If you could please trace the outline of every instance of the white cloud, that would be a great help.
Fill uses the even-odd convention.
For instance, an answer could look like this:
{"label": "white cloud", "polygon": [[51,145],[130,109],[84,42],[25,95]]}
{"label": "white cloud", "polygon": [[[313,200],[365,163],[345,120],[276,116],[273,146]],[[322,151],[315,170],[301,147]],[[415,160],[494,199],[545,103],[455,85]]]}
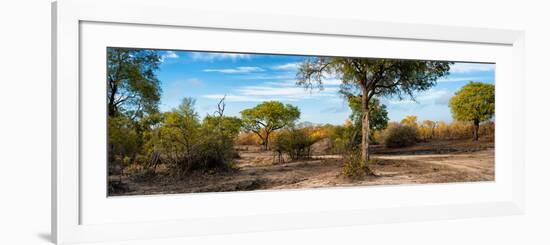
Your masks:
{"label": "white cloud", "polygon": [[471,63],[456,63],[452,65],[451,64],[450,71],[452,73],[464,73],[478,71],[494,71],[495,67],[495,64],[472,63]]}
{"label": "white cloud", "polygon": [[191,59],[197,61],[208,61],[223,60],[228,59],[232,60],[243,59],[248,59],[252,56],[248,54],[234,53],[219,53],[199,52],[194,52],[192,53],[191,54]]}
{"label": "white cloud", "polygon": [[[297,87],[294,81],[284,81],[280,82],[270,82],[252,86],[244,86],[236,89],[225,97],[227,101],[240,102],[257,102],[274,100],[285,101],[295,101],[318,98],[329,99],[337,97],[338,95],[339,88],[335,87],[327,87],[320,91],[318,90],[307,90],[301,87]],[[203,96],[204,98],[220,100],[225,95],[219,94],[211,94]]]}
{"label": "white cloud", "polygon": [[387,103],[394,105],[417,104],[426,104],[447,105],[450,98],[454,95],[451,91],[442,89],[442,90],[432,89],[421,93],[416,96],[415,100],[411,100],[410,98],[406,98],[402,100],[395,99],[391,99],[387,100]]}
{"label": "white cloud", "polygon": [[297,70],[300,65],[300,63],[286,63],[288,64],[277,65],[272,67],[272,69],[277,70]]}
{"label": "white cloud", "polygon": [[179,58],[179,57],[176,52],[172,51],[165,51],[167,52],[163,52],[165,53],[161,55],[161,62],[163,62],[167,60],[168,59],[175,59]]}
{"label": "white cloud", "polygon": [[386,100],[382,101],[382,103],[386,103],[392,105],[399,105],[410,104],[414,104],[418,102],[408,99],[399,100],[397,99],[388,99],[390,100]]}
{"label": "white cloud", "polygon": [[448,105],[448,103],[450,99],[454,94],[450,91],[446,90],[432,90],[432,91],[425,95],[424,95],[420,98],[419,99],[423,101],[432,103],[440,105]]}
{"label": "white cloud", "polygon": [[341,85],[342,83],[342,81],[338,79],[325,79],[327,80],[322,80],[322,84],[325,85]]}
{"label": "white cloud", "polygon": [[[346,112],[346,113],[350,111],[350,109],[348,105],[343,103],[339,104],[341,105],[335,106],[334,106],[322,109],[318,112],[325,113],[342,113]],[[342,102],[345,100],[341,100]]]}
{"label": "white cloud", "polygon": [[309,91],[303,88],[299,87],[284,87],[262,86],[247,86],[236,90],[244,95],[253,96],[277,96],[285,98],[290,98],[297,99],[306,97],[317,96],[332,96],[331,93],[334,92],[338,92],[338,88],[326,88],[321,91]]}
{"label": "white cloud", "polygon": [[[272,73],[268,72],[260,74],[243,76],[243,79],[248,80],[295,80],[297,76],[296,77],[296,72],[291,70],[281,70],[281,72]],[[340,77],[334,74],[327,73],[323,73],[323,81],[327,81],[328,82],[324,85],[338,85],[342,82],[341,81]],[[273,69],[273,67],[270,68]]]}
{"label": "white cloud", "polygon": [[173,51],[166,51],[164,55],[163,56],[163,57],[168,58],[178,58],[179,56]]}
{"label": "white cloud", "polygon": [[[295,80],[284,80],[286,81],[281,81],[267,82],[263,84],[279,86],[296,87],[297,85],[296,86],[297,81]],[[341,80],[337,79],[326,79],[322,80],[323,87],[338,86],[342,84]]]}
{"label": "white cloud", "polygon": [[165,94],[167,98],[179,98],[183,97],[185,91],[191,87],[199,87],[204,85],[202,80],[195,78],[190,78],[192,79],[182,80],[178,80],[169,82],[164,90]]}
{"label": "white cloud", "polygon": [[442,83],[458,82],[469,81],[482,81],[487,80],[486,78],[482,77],[453,77],[451,78],[444,78],[437,80],[437,82]]}
{"label": "white cloud", "polygon": [[273,98],[274,99],[260,98],[253,98],[249,96],[238,95],[228,94],[227,95],[221,94],[207,94],[209,95],[204,95],[203,98],[211,99],[215,100],[219,100],[223,98],[225,95],[225,101],[232,102],[260,102],[268,100],[276,100]]}
{"label": "white cloud", "polygon": [[296,81],[294,80],[284,80],[286,81],[282,81],[266,82],[263,84],[268,85],[281,86],[288,87],[292,87],[296,86]]}
{"label": "white cloud", "polygon": [[271,75],[267,74],[268,75],[263,74],[261,75],[257,74],[259,75],[251,75],[243,76],[242,79],[245,80],[273,80],[288,79],[292,79],[296,77],[294,74],[275,75]]}
{"label": "white cloud", "polygon": [[202,80],[196,78],[192,78],[187,80],[182,81],[182,83],[192,86],[197,87],[202,86],[203,84]]}
{"label": "white cloud", "polygon": [[260,72],[265,70],[259,67],[250,67],[246,66],[244,67],[231,68],[223,69],[205,69],[202,71],[207,72],[216,72],[232,74],[239,73],[243,73]]}

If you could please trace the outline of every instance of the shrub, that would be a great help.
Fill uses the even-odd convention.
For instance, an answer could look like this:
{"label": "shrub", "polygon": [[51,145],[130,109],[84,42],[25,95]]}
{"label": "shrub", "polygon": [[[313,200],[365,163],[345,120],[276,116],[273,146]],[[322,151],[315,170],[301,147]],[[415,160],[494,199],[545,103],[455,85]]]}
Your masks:
{"label": "shrub", "polygon": [[479,131],[479,135],[487,138],[490,140],[494,141],[495,123],[493,122],[487,122],[485,123],[480,125]]}
{"label": "shrub", "polygon": [[225,169],[230,168],[229,166],[235,153],[234,146],[235,139],[240,131],[241,123],[240,119],[235,117],[219,116],[206,116],[202,123],[200,136],[201,140],[199,149],[200,151],[199,156],[199,167],[206,169],[218,168]]}
{"label": "shrub", "polygon": [[298,129],[292,128],[282,132],[274,139],[273,146],[273,150],[280,153],[284,153],[289,155],[292,160],[306,159],[311,157],[311,146],[315,143],[315,139],[308,134],[305,129]]}
{"label": "shrub", "polygon": [[384,140],[384,144],[388,147],[392,148],[397,147],[404,147],[413,145],[417,142],[418,136],[418,131],[415,127],[407,125],[395,124],[389,127],[388,127],[385,133]]}
{"label": "shrub", "polygon": [[453,139],[461,139],[472,138],[473,126],[471,123],[456,121],[450,124],[449,127],[450,138]]}
{"label": "shrub", "polygon": [[260,141],[261,141],[257,135],[253,133],[249,133],[243,132],[245,133],[240,133],[237,138],[236,143],[238,145],[249,145],[251,146],[260,145]]}
{"label": "shrub", "polygon": [[351,178],[357,178],[364,177],[366,173],[366,167],[364,163],[362,163],[359,152],[355,151],[351,151],[343,156],[344,161],[344,165],[342,170],[342,174],[346,177]]}
{"label": "shrub", "polygon": [[375,144],[379,144],[383,143],[384,140],[383,135],[384,130],[374,130],[376,131],[371,131],[371,134],[369,138],[370,143]]}
{"label": "shrub", "polygon": [[343,154],[360,146],[361,140],[360,130],[358,129],[348,121],[349,122],[342,126],[335,126],[332,133],[329,137],[331,141],[332,145],[331,153],[336,154]]}
{"label": "shrub", "polygon": [[[433,138],[438,139],[468,139],[472,137],[473,130],[474,124],[467,122],[454,121],[448,124],[440,121],[435,124],[434,129]],[[487,122],[480,125],[479,132],[479,137],[484,137],[490,139],[494,136],[494,122]]]}
{"label": "shrub", "polygon": [[118,174],[122,176],[125,168],[129,167],[134,161],[140,150],[140,136],[135,129],[135,125],[130,118],[122,115],[118,116],[110,117],[108,121],[108,148],[109,174]]}
{"label": "shrub", "polygon": [[168,164],[174,171],[175,177],[181,178],[187,173],[192,170],[199,170],[208,171],[218,169],[230,169],[233,165],[232,160],[234,156],[234,145],[235,139],[239,132],[241,123],[239,118],[223,116],[223,112],[216,116],[207,115],[202,122],[199,119],[198,115],[194,109],[194,100],[190,99],[184,99],[181,105],[176,109],[171,112],[164,113],[163,120],[158,128],[151,134],[151,138],[147,145],[152,149],[151,152],[158,152],[162,162]]}
{"label": "shrub", "polygon": [[229,141],[225,141],[220,138],[216,133],[206,130],[201,134],[202,138],[201,142],[199,142],[196,153],[192,153],[196,155],[195,161],[191,163],[192,165],[191,169],[201,169],[205,170],[216,169],[227,169],[230,163],[233,158],[234,153],[233,146],[233,142]]}

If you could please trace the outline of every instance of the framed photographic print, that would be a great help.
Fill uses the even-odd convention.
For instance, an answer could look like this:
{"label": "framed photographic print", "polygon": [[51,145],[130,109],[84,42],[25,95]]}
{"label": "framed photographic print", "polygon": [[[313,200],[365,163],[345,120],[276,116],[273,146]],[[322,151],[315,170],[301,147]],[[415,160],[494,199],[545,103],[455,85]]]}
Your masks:
{"label": "framed photographic print", "polygon": [[185,4],[172,1],[133,1],[131,5],[118,1],[82,1],[64,0],[53,3],[53,93],[52,232],[57,243],[145,239],[242,232],[519,214],[523,212],[523,35],[522,31],[280,16],[268,16],[246,13],[191,11]]}

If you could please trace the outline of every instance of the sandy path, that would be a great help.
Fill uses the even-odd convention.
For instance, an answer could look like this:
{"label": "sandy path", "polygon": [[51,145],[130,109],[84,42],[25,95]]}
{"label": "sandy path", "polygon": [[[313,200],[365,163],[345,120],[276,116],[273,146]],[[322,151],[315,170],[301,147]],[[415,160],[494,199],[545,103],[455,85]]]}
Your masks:
{"label": "sandy path", "polygon": [[438,154],[416,155],[385,156],[378,156],[376,157],[383,160],[412,161],[420,161],[431,165],[435,165],[448,170],[449,171],[463,172],[472,175],[479,175],[484,179],[490,180],[494,175],[494,149],[488,149],[490,150],[485,150],[474,153],[450,154]]}
{"label": "sandy path", "polygon": [[330,161],[324,164],[334,167],[331,171],[326,171],[298,183],[276,186],[275,189],[298,188],[324,187],[333,186],[356,186],[398,184],[439,183],[462,182],[487,181],[494,181],[494,150],[484,150],[474,153],[447,154],[439,155],[435,154],[423,155],[375,156],[378,160],[378,164],[373,166],[374,170],[379,176],[377,177],[371,177],[361,180],[350,180],[338,176],[341,166],[337,161]]}

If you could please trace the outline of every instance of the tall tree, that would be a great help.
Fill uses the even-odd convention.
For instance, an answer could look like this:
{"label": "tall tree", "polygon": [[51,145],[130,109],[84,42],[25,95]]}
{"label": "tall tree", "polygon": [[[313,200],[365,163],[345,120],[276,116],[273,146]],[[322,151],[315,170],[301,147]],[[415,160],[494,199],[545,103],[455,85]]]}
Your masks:
{"label": "tall tree", "polygon": [[353,58],[331,57],[314,57],[305,60],[301,65],[297,74],[298,81],[297,84],[308,89],[318,88],[323,89],[323,79],[329,76],[335,76],[342,80],[341,92],[347,94],[355,94],[361,97],[361,107],[363,119],[362,130],[361,162],[366,166],[367,174],[374,174],[368,165],[369,153],[369,145],[368,141],[369,129],[369,103],[372,98],[376,96],[395,96],[401,100],[405,95],[414,99],[414,92],[419,91],[426,90],[433,86],[438,78],[447,75],[450,67],[451,62],[436,61],[397,60],[391,59]]}
{"label": "tall tree", "polygon": [[479,82],[470,82],[454,94],[449,103],[452,113],[454,119],[460,121],[467,121],[472,122],[474,127],[473,137],[477,142],[478,138],[479,124],[492,118],[495,111],[495,86],[492,84],[487,84]]}
{"label": "tall tree", "polygon": [[300,116],[300,112],[298,108],[289,104],[284,105],[283,103],[276,101],[268,101],[260,104],[253,108],[243,110],[241,113],[243,128],[247,131],[254,132],[261,140],[265,150],[268,150],[269,137],[272,132],[293,124]]}
{"label": "tall tree", "polygon": [[[143,50],[120,48],[107,48],[107,106],[109,121],[108,125],[109,139],[108,146],[110,163],[118,161],[122,165],[121,159],[128,159],[133,160],[135,156],[140,150],[143,143],[143,137],[150,128],[149,122],[154,123],[149,116],[159,113],[157,109],[160,98],[160,87],[159,82],[154,73],[158,68],[160,61],[160,57],[155,50]],[[121,138],[113,137],[117,135],[127,136]],[[132,144],[136,147],[127,147]],[[121,152],[120,149],[126,149]]]}
{"label": "tall tree", "polygon": [[160,83],[155,74],[161,61],[161,56],[154,50],[119,48],[107,48],[107,67],[108,71],[107,80],[108,85],[107,92],[108,114],[111,117],[123,112],[133,119],[137,117],[142,117],[144,112],[147,113],[157,111],[161,90]]}

